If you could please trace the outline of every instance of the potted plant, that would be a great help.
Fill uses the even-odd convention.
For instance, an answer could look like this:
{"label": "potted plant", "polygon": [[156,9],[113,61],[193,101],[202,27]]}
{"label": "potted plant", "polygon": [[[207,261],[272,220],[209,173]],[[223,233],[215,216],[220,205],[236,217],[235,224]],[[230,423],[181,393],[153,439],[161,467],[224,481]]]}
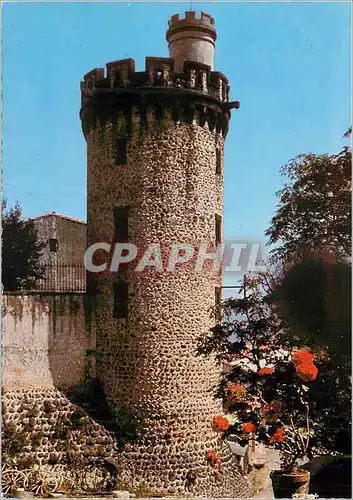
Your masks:
{"label": "potted plant", "polygon": [[[311,437],[313,433],[310,428],[308,392],[308,384],[316,378],[318,370],[313,361],[313,355],[307,350],[302,349],[294,353],[291,364],[287,368],[289,372],[295,372],[292,388],[287,383],[288,395],[282,393],[281,402],[282,414],[277,414],[275,422],[276,430],[274,435],[268,437],[268,444],[274,444],[280,450],[281,468],[277,471],[272,471],[271,478],[275,498],[288,498],[295,494],[309,494],[310,473],[299,466],[298,461],[307,458]],[[276,432],[281,437],[276,439]]]}

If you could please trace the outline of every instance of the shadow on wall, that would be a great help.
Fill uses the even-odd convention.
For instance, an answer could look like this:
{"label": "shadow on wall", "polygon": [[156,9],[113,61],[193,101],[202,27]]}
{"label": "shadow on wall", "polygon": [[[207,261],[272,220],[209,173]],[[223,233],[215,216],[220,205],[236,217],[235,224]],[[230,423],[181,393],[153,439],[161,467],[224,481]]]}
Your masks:
{"label": "shadow on wall", "polygon": [[84,410],[88,416],[101,425],[115,437],[117,447],[122,451],[126,443],[131,443],[140,438],[144,431],[144,421],[140,418],[139,413],[125,407],[116,405],[112,408],[109,404],[105,394],[102,382],[97,378],[88,381],[83,385],[77,387],[72,390],[67,392],[67,396],[70,401]]}
{"label": "shadow on wall", "polygon": [[94,331],[90,322],[91,314],[89,298],[84,294],[58,294],[50,297],[51,305],[48,334],[48,352],[49,366],[54,386],[59,389],[66,391],[86,383],[87,379],[92,378],[92,372],[91,357],[86,355],[95,349],[95,340]]}
{"label": "shadow on wall", "polygon": [[4,311],[3,319],[4,331],[4,364],[3,379],[4,387],[7,391],[37,387],[55,387],[64,391],[83,383],[92,371],[92,361],[86,354],[95,348],[95,340],[94,329],[91,323],[91,314],[89,297],[84,294],[30,294],[6,293],[3,301]]}

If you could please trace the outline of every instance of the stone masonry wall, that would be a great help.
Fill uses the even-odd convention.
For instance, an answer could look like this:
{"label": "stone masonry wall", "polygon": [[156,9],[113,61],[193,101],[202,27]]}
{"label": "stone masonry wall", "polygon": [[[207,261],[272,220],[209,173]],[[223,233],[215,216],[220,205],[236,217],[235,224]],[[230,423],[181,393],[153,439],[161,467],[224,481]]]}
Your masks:
{"label": "stone masonry wall", "polygon": [[[6,473],[12,469],[26,472],[18,476],[17,488],[23,486],[26,490],[34,488],[41,476],[45,480],[52,479],[47,485],[51,489],[56,481],[56,491],[67,492],[81,492],[86,490],[101,491],[116,479],[113,475],[98,466],[106,459],[112,459],[117,452],[114,436],[103,427],[89,417],[82,409],[71,402],[63,392],[52,387],[28,388],[3,392],[2,404],[3,431],[2,440],[2,459],[4,466],[2,477],[3,492],[13,494],[17,491],[11,491],[11,487],[16,485],[10,480],[11,474]],[[41,493],[45,495],[45,484],[43,484]],[[22,482],[27,475],[27,483]]]}
{"label": "stone masonry wall", "polygon": [[[215,243],[215,213],[222,214],[222,175],[216,174],[215,163],[216,147],[224,148],[221,136],[196,126],[175,125],[171,123],[162,134],[154,130],[153,123],[143,139],[136,138],[129,142],[127,165],[112,166],[114,137],[119,131],[109,128],[97,130],[90,135],[88,147],[89,166],[88,175],[88,237],[90,242],[96,241],[113,242],[113,208],[117,206],[129,206],[129,241],[144,251],[152,242],[160,242],[167,249],[172,242],[207,243],[211,251]],[[154,383],[157,394],[167,376],[166,384],[177,384],[176,377],[165,369],[172,363],[167,354],[174,354],[179,379],[181,400],[186,396],[181,378],[185,378],[187,386],[200,388],[199,384],[209,388],[216,379],[214,363],[206,364],[207,380],[192,368],[200,365],[200,358],[193,358],[196,337],[215,324],[209,310],[214,306],[217,281],[211,273],[195,275],[192,263],[173,273],[150,270],[135,272],[138,259],[127,270],[131,295],[129,304],[128,335],[122,333],[126,331],[124,320],[113,319],[113,289],[114,275],[98,276],[97,281],[101,295],[97,297],[98,331],[97,347],[102,346],[105,357],[100,371],[108,396],[137,405],[141,397],[143,406],[152,396],[145,385]],[[128,373],[133,369],[151,374],[148,367],[160,364],[155,380],[143,381],[144,389],[140,390],[141,379],[137,374]],[[183,360],[192,364],[186,372]],[[196,397],[203,400],[204,393],[202,389]],[[128,359],[131,348],[131,364]]]}
{"label": "stone masonry wall", "polygon": [[[86,223],[79,221],[53,213],[49,214],[33,219],[33,222],[38,232],[39,241],[45,243],[42,253],[40,261],[47,264],[53,263],[58,264],[83,264],[83,258],[86,247]],[[50,252],[49,241],[50,238],[56,238],[58,241],[58,252]]]}
{"label": "stone masonry wall", "polygon": [[[53,479],[62,492],[91,490],[95,491],[105,489],[113,479],[98,465],[92,469],[95,464],[107,457],[114,457],[117,451],[115,437],[103,426],[93,419],[79,406],[73,403],[69,396],[82,388],[85,381],[94,377],[94,364],[89,349],[94,352],[95,342],[94,327],[91,316],[89,298],[82,294],[34,294],[30,295],[4,294],[3,299],[3,340],[4,350],[2,410],[3,423],[2,432],[3,488],[11,488],[11,469],[26,470],[28,482],[16,484],[27,489],[37,484],[40,477]],[[25,478],[24,472],[19,478]]]}
{"label": "stone masonry wall", "polygon": [[38,239],[41,243],[46,245],[42,249],[40,259],[41,264],[52,264],[57,262],[57,253],[52,252],[50,251],[49,240],[51,238],[57,238],[56,227],[56,218],[55,214],[47,214],[46,216],[40,217],[33,220],[34,225],[38,235]]}
{"label": "stone masonry wall", "polygon": [[59,243],[58,262],[61,263],[79,264],[83,265],[84,252],[86,251],[86,242],[87,238],[86,233],[87,231],[85,223],[73,221],[62,217],[57,217],[56,224],[56,232]]}
{"label": "stone masonry wall", "polygon": [[34,387],[54,387],[66,389],[77,385],[84,380],[89,361],[86,357],[88,349],[95,349],[95,336],[90,314],[89,300],[82,294],[61,295],[57,294],[34,295],[5,294],[3,298],[3,336],[4,356],[3,383],[6,390]]}
{"label": "stone masonry wall", "polygon": [[[113,283],[117,276],[107,273],[95,276],[96,298],[95,320],[97,327],[97,348],[102,354],[101,363],[97,365],[97,374],[104,384],[105,392],[113,404],[137,410],[145,422],[145,434],[138,444],[127,445],[120,461],[122,478],[135,487],[144,480],[155,490],[178,494],[191,493],[208,496],[246,496],[250,493],[247,484],[238,471],[228,448],[224,446],[212,426],[213,417],[223,411],[212,395],[219,378],[219,370],[214,359],[205,360],[196,355],[197,338],[214,325],[215,286],[220,286],[220,279],[208,270],[198,275],[194,271],[194,260],[171,273],[165,270],[158,272],[148,267],[142,272],[135,272],[137,261],[128,266],[124,275],[130,285],[129,311],[127,320],[113,318]],[[86,136],[88,144],[88,242],[113,242],[113,210],[115,206],[129,206],[129,242],[134,243],[143,251],[153,242],[160,242],[165,250],[172,242],[207,243],[211,252],[215,247],[215,214],[222,215],[222,195],[223,175],[216,173],[216,147],[223,153],[223,139],[221,134],[196,124],[175,123],[165,111],[162,127],[150,109],[147,114],[147,128],[141,137],[139,133],[141,115],[132,109],[132,133],[128,142],[126,165],[115,165],[115,143],[120,134],[124,134],[124,120],[120,118],[116,124],[99,125]],[[207,462],[206,455],[211,448],[223,456],[223,473],[213,469]]]}

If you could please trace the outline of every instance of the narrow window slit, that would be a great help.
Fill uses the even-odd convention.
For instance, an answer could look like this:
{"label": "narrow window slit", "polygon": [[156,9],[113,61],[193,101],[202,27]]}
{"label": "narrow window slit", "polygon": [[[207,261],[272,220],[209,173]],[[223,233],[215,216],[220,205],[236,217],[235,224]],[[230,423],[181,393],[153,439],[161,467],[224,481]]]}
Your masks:
{"label": "narrow window slit", "polygon": [[125,206],[117,206],[113,208],[114,231],[114,242],[124,243],[128,242],[129,236],[129,229],[128,225],[129,219],[129,207]]}
{"label": "narrow window slit", "polygon": [[115,161],[116,165],[125,165],[127,162],[127,138],[119,138],[116,142],[116,154]]}
{"label": "narrow window slit", "polygon": [[216,151],[216,174],[221,174],[222,170],[221,165],[221,152],[219,148],[217,148]]}
{"label": "narrow window slit", "polygon": [[122,279],[118,279],[114,284],[114,302],[113,317],[118,319],[121,318],[126,319],[128,315],[128,298],[129,286],[128,282]]}
{"label": "narrow window slit", "polygon": [[215,214],[215,236],[216,244],[217,244],[221,243],[222,237],[222,218],[219,214]]}

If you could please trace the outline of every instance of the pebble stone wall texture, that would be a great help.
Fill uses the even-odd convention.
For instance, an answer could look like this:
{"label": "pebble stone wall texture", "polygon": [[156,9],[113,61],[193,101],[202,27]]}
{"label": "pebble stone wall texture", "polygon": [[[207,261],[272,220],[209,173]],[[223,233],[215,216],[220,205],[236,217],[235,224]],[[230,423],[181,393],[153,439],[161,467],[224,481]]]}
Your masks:
{"label": "pebble stone wall texture", "polygon": [[[207,243],[211,252],[215,247],[215,215],[223,215],[223,150],[231,109],[238,106],[228,102],[229,86],[224,76],[199,63],[185,62],[183,75],[173,72],[173,59],[146,58],[146,72],[135,73],[132,59],[107,64],[107,73],[99,69],[88,73],[81,85],[82,95],[81,117],[88,148],[88,245],[97,242],[113,243],[114,237],[113,209],[118,206],[129,207],[128,240],[138,246],[140,255],[152,243],[161,243],[163,250],[163,268],[159,272],[148,266],[141,273],[135,270],[138,260],[124,267],[120,274],[130,286],[127,318],[119,319],[113,318],[115,274],[107,272],[89,276],[95,298],[95,322],[97,329],[97,350],[101,354],[96,369],[111,405],[137,411],[144,423],[144,434],[137,443],[128,443],[120,457],[120,477],[134,488],[145,481],[153,491],[183,495],[188,492],[196,495],[222,497],[246,497],[250,494],[247,482],[240,474],[229,450],[212,428],[213,417],[223,411],[212,395],[219,379],[219,370],[214,359],[206,360],[196,355],[197,339],[214,325],[215,287],[221,286],[220,276],[207,270],[200,274],[194,273],[194,260],[172,272],[166,271],[166,253],[172,243]],[[206,456],[210,449],[221,455],[224,462],[220,471],[213,469],[207,462]],[[116,156],[121,146],[119,139],[126,139],[126,163],[117,165]],[[217,150],[221,160],[220,174],[216,170]],[[96,257],[101,264],[108,258],[104,252]]]}
{"label": "pebble stone wall texture", "polygon": [[[19,470],[28,469],[33,466],[38,466],[43,470],[48,470],[62,483],[61,490],[70,489],[71,481],[75,476],[76,472],[84,469],[88,462],[98,461],[103,457],[113,457],[117,455],[117,450],[114,438],[105,428],[93,420],[79,407],[70,402],[66,395],[53,387],[29,388],[13,391],[3,392],[2,403],[3,433],[2,448],[2,458],[5,466]],[[76,481],[76,488],[80,490],[79,485]],[[70,482],[66,482],[64,478],[68,478]]]}

